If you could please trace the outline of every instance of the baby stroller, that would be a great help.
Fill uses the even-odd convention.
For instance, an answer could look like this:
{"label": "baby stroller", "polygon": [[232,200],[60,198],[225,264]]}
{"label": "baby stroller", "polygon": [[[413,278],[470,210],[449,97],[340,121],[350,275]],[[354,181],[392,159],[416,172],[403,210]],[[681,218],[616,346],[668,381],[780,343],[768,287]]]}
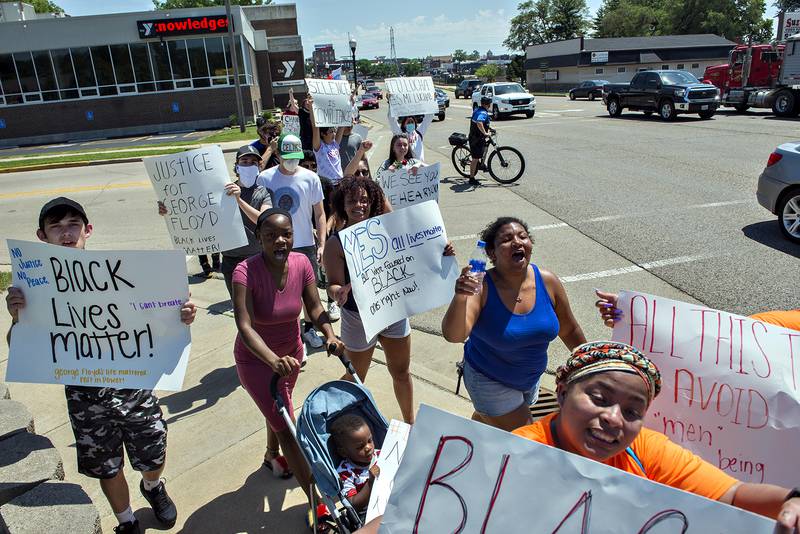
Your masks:
{"label": "baby stroller", "polygon": [[[291,431],[310,466],[313,481],[310,494],[314,495],[314,484],[319,490],[322,501],[327,507],[339,534],[348,534],[363,526],[363,521],[342,490],[336,468],[341,459],[329,438],[328,424],[345,413],[355,413],[363,418],[371,428],[376,449],[382,447],[388,428],[388,423],[379,411],[371,394],[363,385],[349,360],[342,354],[339,358],[356,383],[340,380],[325,383],[313,390],[306,399],[295,427],[283,401],[277,393],[278,376],[272,377],[271,394],[281,415]],[[317,532],[317,513],[313,513],[313,530]],[[317,503],[312,502],[312,511],[316,511]]]}

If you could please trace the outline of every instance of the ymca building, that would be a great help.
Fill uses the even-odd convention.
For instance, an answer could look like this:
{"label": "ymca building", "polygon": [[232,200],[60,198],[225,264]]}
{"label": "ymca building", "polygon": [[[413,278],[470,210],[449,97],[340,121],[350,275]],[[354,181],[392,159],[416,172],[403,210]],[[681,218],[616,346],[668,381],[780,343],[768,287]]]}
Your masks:
{"label": "ymca building", "polygon": [[[18,2],[0,4],[4,16],[0,18],[0,146],[61,142],[78,139],[135,135],[223,127],[237,111],[234,73],[228,37],[228,22],[224,7],[197,8],[74,17],[34,14],[27,4],[21,13]],[[304,94],[304,56],[298,29],[295,4],[272,4],[263,6],[231,7],[233,38],[245,115],[250,120],[263,110],[285,105],[290,88]]]}

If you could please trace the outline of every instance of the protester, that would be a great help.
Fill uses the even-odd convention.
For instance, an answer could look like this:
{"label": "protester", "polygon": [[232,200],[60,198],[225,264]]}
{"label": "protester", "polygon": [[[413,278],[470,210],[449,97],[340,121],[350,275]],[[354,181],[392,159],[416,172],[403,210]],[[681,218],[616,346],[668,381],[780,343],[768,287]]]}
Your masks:
{"label": "protester", "polygon": [[[65,386],[68,413],[75,440],[79,473],[97,479],[119,523],[114,532],[125,534],[140,532],[139,523],[131,508],[127,481],[123,472],[124,460],[123,445],[133,469],[142,473],[139,489],[152,508],[156,519],[167,528],[171,528],[177,520],[177,510],[160,477],[164,470],[166,454],[167,429],[157,397],[149,390]],[[36,235],[42,242],[83,250],[93,230],[83,207],[76,201],[63,197],[58,197],[46,203],[41,210]],[[6,339],[10,343],[14,325],[19,321],[19,311],[25,307],[25,296],[22,288],[11,286],[5,299],[12,322]],[[187,300],[180,309],[181,322],[189,326],[195,320],[196,306]]]}
{"label": "protester", "polygon": [[290,415],[294,421],[292,393],[299,374],[303,353],[298,317],[304,306],[313,321],[324,334],[329,352],[340,354],[344,348],[335,335],[319,298],[312,265],[307,256],[293,251],[294,237],[293,219],[289,211],[279,208],[270,208],[259,215],[255,230],[263,252],[240,263],[234,271],[234,312],[238,333],[234,347],[237,373],[242,384],[264,416],[269,426],[276,434],[289,466],[301,488],[310,499],[311,472],[291,431],[279,413],[270,392],[270,384],[274,375],[279,374],[278,391]]}
{"label": "protester", "polygon": [[212,273],[221,269],[220,257],[220,253],[212,253],[210,255],[212,263],[209,263],[209,255],[199,255],[198,258],[202,271],[203,275],[206,277],[211,277]]}
{"label": "protester", "polygon": [[637,349],[627,344],[607,341],[599,341],[576,346],[567,362],[558,368],[556,375],[557,393],[560,410],[536,422],[514,430],[514,434],[561,449],[651,480],[755,513],[777,519],[776,532],[794,533],[800,526],[800,491],[767,484],[743,483],[673,442],[664,434],[644,427],[646,411],[661,389],[661,378],[657,367]]}
{"label": "protester", "polygon": [[373,142],[370,140],[364,140],[359,145],[357,150],[349,162],[344,170],[344,176],[354,176],[371,177],[371,173],[368,159],[366,154],[373,146]]}
{"label": "protester", "polygon": [[[353,132],[353,126],[342,128],[342,136],[340,142],[340,147],[339,151],[341,160],[341,166],[343,170],[346,169],[357,153],[364,140],[359,134]],[[355,120],[353,122],[355,125]]]}
{"label": "protester", "polygon": [[474,110],[471,118],[468,138],[469,142],[469,148],[471,155],[469,184],[474,186],[479,185],[476,174],[487,147],[491,131],[490,125],[491,119],[489,112],[493,100],[489,97],[485,96],[480,98],[480,105]]}
{"label": "protester", "polygon": [[[346,349],[346,354],[353,364],[361,380],[365,380],[376,344],[380,340],[386,359],[388,370],[392,378],[394,390],[404,421],[412,424],[414,420],[413,385],[409,369],[411,353],[410,325],[407,318],[390,325],[371,339],[367,339],[359,309],[351,290],[350,277],[339,233],[335,232],[332,236],[323,256],[323,261],[328,278],[328,296],[339,303],[341,310],[341,337]],[[384,213],[385,199],[383,192],[376,182],[366,177],[348,177],[341,182],[334,199],[334,209],[346,228]],[[443,254],[454,255],[453,247],[449,242]],[[353,380],[348,374],[344,378]]]}
{"label": "protester", "polygon": [[530,262],[533,244],[526,223],[514,217],[501,217],[489,224],[480,235],[486,245],[486,252],[494,267],[487,271],[482,281],[466,266],[456,282],[454,296],[442,322],[443,336],[452,343],[465,342],[463,371],[464,381],[475,409],[472,419],[509,431],[531,422],[529,406],[538,398],[539,382],[548,362],[547,350],[551,341],[558,335],[569,349],[587,341],[573,314],[563,285],[555,274],[539,268]]}
{"label": "protester", "polygon": [[372,433],[369,426],[363,418],[353,413],[346,413],[333,421],[329,427],[330,435],[337,452],[342,459],[337,468],[343,493],[350,501],[357,512],[365,515],[374,481],[379,476],[380,470],[376,463],[381,450],[375,448]]}
{"label": "protester", "polygon": [[415,158],[410,146],[409,136],[404,133],[394,134],[391,140],[388,157],[382,164],[378,170],[378,174],[385,171],[394,171],[406,168],[414,170],[417,167],[424,165],[421,161]]}
{"label": "protester", "polygon": [[277,141],[281,133],[281,124],[273,121],[269,121],[263,117],[257,117],[256,122],[257,132],[260,138],[249,144],[256,149],[261,157],[259,164],[262,170],[268,168],[278,165],[279,161],[277,157]]}
{"label": "protester", "polygon": [[[294,231],[294,251],[306,255],[310,262],[314,273],[318,277],[319,267],[326,241],[326,234],[325,230],[317,232],[318,247],[312,225],[312,212],[318,229],[325,229],[327,224],[323,204],[324,197],[319,177],[314,173],[300,166],[300,161],[305,158],[300,139],[296,135],[286,134],[279,139],[279,151],[280,165],[263,171],[258,177],[257,183],[267,188],[272,194],[274,206],[288,211],[292,215]],[[306,309],[302,339],[312,348],[320,348],[324,343],[315,330]]]}
{"label": "protester", "polygon": [[[411,149],[414,158],[420,161],[425,161],[423,138],[432,122],[435,114],[425,114],[420,122],[415,116],[405,116],[394,119],[391,115],[391,105],[387,107],[387,113],[388,123],[393,134],[397,134],[404,133],[408,135]],[[387,93],[387,101],[391,102],[391,93]]]}
{"label": "protester", "polygon": [[312,145],[317,162],[318,174],[321,179],[326,179],[330,181],[334,188],[343,177],[342,164],[340,154],[340,147],[342,138],[344,134],[344,130],[340,128],[330,127],[317,127],[314,117],[312,115]]}
{"label": "protester", "polygon": [[298,106],[297,101],[294,96],[293,91],[290,90],[289,100],[287,108],[289,114],[295,114],[299,116],[301,145],[304,150],[313,150],[312,133],[312,120],[313,114],[312,97],[308,94],[304,100],[302,107]]}

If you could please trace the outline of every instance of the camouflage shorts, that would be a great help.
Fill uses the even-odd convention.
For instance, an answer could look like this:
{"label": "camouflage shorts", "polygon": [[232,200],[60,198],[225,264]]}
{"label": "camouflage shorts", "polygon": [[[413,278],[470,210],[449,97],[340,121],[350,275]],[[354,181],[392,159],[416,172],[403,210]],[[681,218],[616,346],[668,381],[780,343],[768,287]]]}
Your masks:
{"label": "camouflage shorts", "polygon": [[133,468],[138,471],[151,471],[159,469],[165,462],[167,429],[157,397],[150,390],[139,390],[66,386],[65,391],[70,421],[75,437],[79,472],[89,477],[105,479],[114,477],[124,466],[123,444]]}

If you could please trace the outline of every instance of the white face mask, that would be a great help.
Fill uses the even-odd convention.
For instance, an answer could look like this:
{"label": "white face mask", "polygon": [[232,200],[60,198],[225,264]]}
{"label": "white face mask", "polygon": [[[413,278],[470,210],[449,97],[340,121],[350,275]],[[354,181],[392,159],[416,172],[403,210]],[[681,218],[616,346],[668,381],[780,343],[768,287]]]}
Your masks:
{"label": "white face mask", "polygon": [[253,186],[256,182],[257,177],[259,173],[259,169],[258,165],[242,166],[237,165],[237,172],[239,176],[239,180],[244,187],[249,188]]}
{"label": "white face mask", "polygon": [[292,173],[293,173],[298,169],[300,162],[300,160],[296,159],[290,159],[288,160],[284,160],[283,159],[282,164],[286,170]]}

